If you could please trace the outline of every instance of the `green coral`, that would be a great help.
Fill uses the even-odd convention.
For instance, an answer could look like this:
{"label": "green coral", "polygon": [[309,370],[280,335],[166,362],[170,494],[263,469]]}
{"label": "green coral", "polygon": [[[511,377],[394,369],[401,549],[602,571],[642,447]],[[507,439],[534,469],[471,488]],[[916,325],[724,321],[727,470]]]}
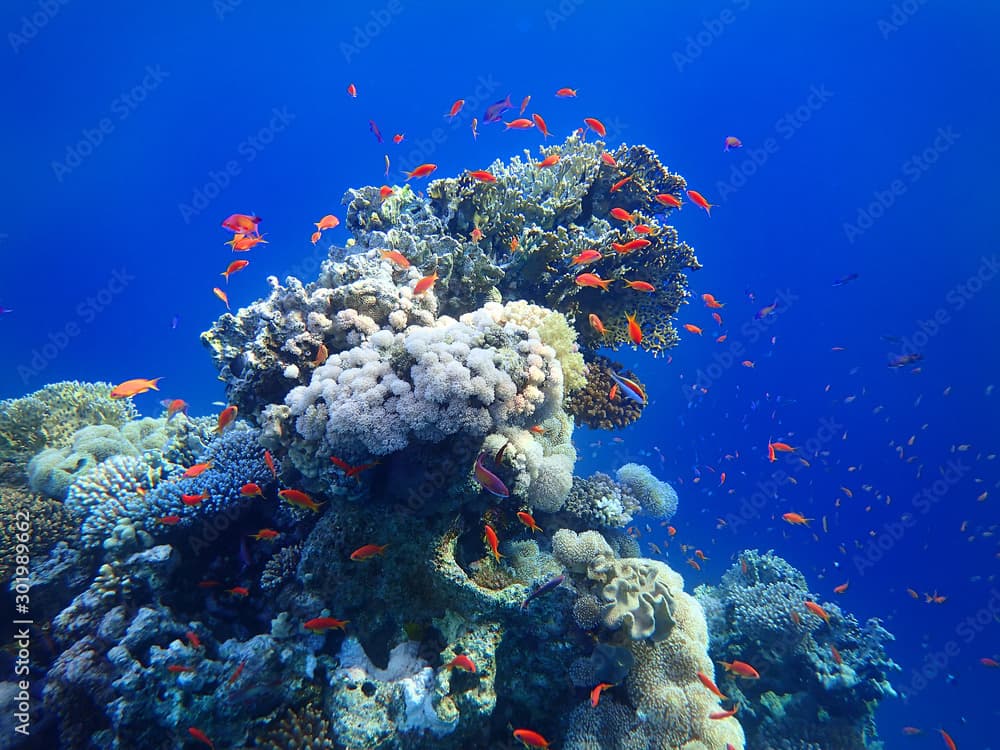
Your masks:
{"label": "green coral", "polygon": [[0,401],[0,459],[26,465],[31,457],[46,448],[62,448],[70,445],[76,432],[87,425],[109,425],[120,427],[138,415],[130,399],[112,400],[110,396],[112,386],[107,383],[86,383],[75,381],[67,381],[48,385],[25,397]]}
{"label": "green coral", "polygon": [[[77,526],[68,510],[59,502],[41,497],[16,488],[0,487],[0,581],[6,581],[14,572],[19,542],[26,545],[28,559],[36,562],[41,560],[57,542],[74,539]],[[27,543],[18,537],[26,533]]]}

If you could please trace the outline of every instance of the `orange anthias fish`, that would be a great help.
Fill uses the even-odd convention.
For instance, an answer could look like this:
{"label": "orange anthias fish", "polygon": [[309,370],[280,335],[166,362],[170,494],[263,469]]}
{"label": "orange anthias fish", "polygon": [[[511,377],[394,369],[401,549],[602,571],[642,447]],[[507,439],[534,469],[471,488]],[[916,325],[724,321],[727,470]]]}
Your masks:
{"label": "orange anthias fish", "polygon": [[612,242],[612,246],[615,251],[620,254],[625,254],[648,246],[652,244],[650,240],[643,238],[637,238],[625,243],[620,243]]}
{"label": "orange anthias fish", "polygon": [[561,88],[556,91],[555,96],[562,98],[577,97],[577,90],[570,88]]}
{"label": "orange anthias fish", "polygon": [[277,475],[276,469],[273,458],[269,450],[265,450],[264,455],[264,459],[265,463],[275,479]]}
{"label": "orange anthias fish", "polygon": [[152,390],[159,390],[157,386],[158,381],[163,378],[160,377],[152,379],[134,379],[123,382],[113,388],[110,393],[110,397],[112,400],[130,397]]}
{"label": "orange anthias fish", "polygon": [[315,634],[322,634],[333,629],[339,629],[346,633],[346,625],[351,621],[347,620],[342,620],[330,617],[317,617],[303,623],[303,628],[310,631]]}
{"label": "orange anthias fish", "polygon": [[543,160],[537,164],[537,168],[544,168],[553,166],[559,163],[561,157],[557,154],[551,154]]}
{"label": "orange anthias fish", "polygon": [[830,646],[831,655],[834,661],[838,665],[842,665],[843,661],[842,657],[838,649],[832,644]]}
{"label": "orange anthias fish", "polygon": [[712,316],[712,317],[719,326],[723,325],[723,320],[720,314],[713,311]]}
{"label": "orange anthias fish", "polygon": [[601,693],[614,686],[612,683],[606,683],[602,682],[597,685],[591,690],[590,697],[591,706],[594,707],[598,706]]}
{"label": "orange anthias fish", "polygon": [[620,180],[612,185],[609,192],[616,192],[622,188],[627,183],[634,179],[634,176],[630,175]]}
{"label": "orange anthias fish", "polygon": [[329,214],[322,217],[320,221],[315,223],[318,230],[322,231],[334,228],[340,224],[339,220],[336,216]]}
{"label": "orange anthias fish", "polygon": [[702,329],[695,325],[691,324],[684,324],[682,327],[690,333],[697,335],[702,335]]}
{"label": "orange anthias fish", "polygon": [[713,681],[702,671],[697,672],[697,677],[706,688],[715,695],[724,700],[728,700],[727,696],[723,694]]}
{"label": "orange anthias fish", "polygon": [[617,163],[612,155],[607,152],[602,152],[601,156],[602,162],[608,166],[613,167],[617,167]]}
{"label": "orange anthias fish", "polygon": [[409,260],[400,252],[393,250],[381,250],[381,257],[402,268],[409,268],[411,264]]}
{"label": "orange anthias fish", "polygon": [[419,295],[424,293],[431,289],[438,278],[436,271],[431,274],[424,277],[417,281],[413,289],[413,295]]}
{"label": "orange anthias fish", "polygon": [[527,94],[523,99],[521,103],[519,111],[519,115],[523,115],[524,112],[530,102],[531,96]]}
{"label": "orange anthias fish", "polygon": [[607,291],[608,287],[612,282],[612,279],[605,280],[600,278],[598,275],[590,273],[584,273],[579,275],[575,279],[575,283],[579,286],[584,287],[599,288],[603,291]]}
{"label": "orange anthias fish", "polygon": [[915,727],[909,726],[904,726],[902,729],[902,734],[910,736],[914,736],[922,734],[923,730]]}
{"label": "orange anthias fish", "polygon": [[221,225],[225,228],[236,233],[247,235],[252,234],[259,234],[259,230],[258,226],[261,221],[260,216],[252,216],[241,214],[233,214],[226,218]]}
{"label": "orange anthias fish", "polygon": [[202,501],[209,499],[210,493],[206,490],[198,494],[182,494],[181,499],[182,503],[187,506],[195,506],[200,505]]}
{"label": "orange anthias fish", "polygon": [[670,194],[659,194],[654,197],[660,204],[681,210],[682,205],[681,200]]}
{"label": "orange anthias fish", "polygon": [[642,330],[636,319],[637,312],[630,315],[626,313],[628,335],[631,341],[636,345],[641,345],[643,338]]}
{"label": "orange anthias fish", "polygon": [[363,472],[379,464],[379,461],[375,461],[357,465],[352,465],[340,458],[335,456],[331,456],[329,461],[342,470],[348,478],[356,478],[360,483],[359,475]]}
{"label": "orange anthias fish", "polygon": [[726,136],[724,144],[724,151],[730,151],[728,150],[742,147],[742,143],[740,139],[734,136]]}
{"label": "orange anthias fish", "polygon": [[383,200],[392,195],[394,191],[391,187],[387,185],[383,185],[379,192],[380,196]]}
{"label": "orange anthias fish", "polygon": [[310,240],[312,244],[315,245],[317,244],[321,237],[321,231],[316,231],[311,234]]}
{"label": "orange anthias fish", "polygon": [[813,614],[821,618],[828,624],[830,620],[829,614],[818,604],[812,601],[806,600],[803,605]]}
{"label": "orange anthias fish", "polygon": [[767,446],[768,456],[768,460],[772,463],[776,461],[776,457],[774,448],[772,443],[769,441]]}
{"label": "orange anthias fish", "polygon": [[176,525],[181,520],[179,515],[167,515],[156,519],[158,523],[165,525]]}
{"label": "orange anthias fish", "polygon": [[780,452],[794,452],[795,448],[786,443],[782,442],[773,442],[771,444],[775,451]]}
{"label": "orange anthias fish", "polygon": [[236,419],[238,412],[238,407],[235,405],[229,405],[218,415],[216,433],[221,433]]}
{"label": "orange anthias fish", "polygon": [[233,596],[244,598],[249,595],[249,590],[245,587],[241,586],[237,586],[232,588],[224,590],[225,592]]}
{"label": "orange anthias fish", "polygon": [[810,521],[815,519],[805,517],[801,514],[796,512],[787,512],[782,515],[783,520],[792,525],[797,525],[808,526]]}
{"label": "orange anthias fish", "polygon": [[701,295],[706,307],[712,309],[716,309],[724,307],[724,304],[719,302],[715,299],[714,295],[706,293]]}
{"label": "orange anthias fish", "polygon": [[410,172],[404,172],[407,176],[407,180],[414,178],[422,178],[427,176],[437,169],[437,164],[426,163],[418,166]]}
{"label": "orange anthias fish", "polygon": [[478,243],[483,237],[483,233],[478,227],[474,227],[470,234],[471,239],[474,243]]}
{"label": "orange anthias fish", "polygon": [[240,490],[241,496],[248,497],[261,496],[263,495],[261,487],[255,483],[250,482],[243,485]]}
{"label": "orange anthias fish", "polygon": [[202,644],[196,632],[188,630],[185,635],[192,647],[196,649],[201,648]]}
{"label": "orange anthias fish", "polygon": [[588,317],[588,321],[591,326],[597,333],[603,337],[606,333],[605,327],[599,316],[591,312]]}
{"label": "orange anthias fish", "polygon": [[532,119],[535,125],[542,134],[543,136],[543,140],[547,138],[550,134],[547,128],[547,126],[544,120],[541,116],[537,114],[533,114]]}
{"label": "orange anthias fish", "polygon": [[476,673],[477,669],[475,664],[470,657],[464,654],[459,654],[452,659],[444,668],[449,669],[458,669],[472,673]]}
{"label": "orange anthias fish", "polygon": [[283,500],[296,507],[310,510],[314,512],[318,512],[320,507],[326,503],[316,503],[307,493],[294,489],[279,490],[278,494]]}
{"label": "orange anthias fish", "polygon": [[655,231],[651,226],[644,224],[637,224],[633,226],[633,230],[638,234],[651,234]]}
{"label": "orange anthias fish", "polygon": [[210,738],[201,730],[193,726],[188,728],[188,732],[193,738],[202,743],[207,745],[214,750],[214,745]]}
{"label": "orange anthias fish", "polygon": [[527,748],[541,748],[546,749],[550,748],[550,743],[541,735],[533,730],[525,729],[515,729],[513,732],[513,737],[523,744]]}
{"label": "orange anthias fish", "polygon": [[942,737],[949,750],[957,750],[956,744],[949,734],[943,728],[938,730]]}
{"label": "orange anthias fish", "polygon": [[484,541],[486,541],[490,549],[490,553],[494,558],[497,563],[502,555],[498,550],[498,545],[499,541],[496,532],[489,524],[484,524]]}
{"label": "orange anthias fish", "polygon": [[463,107],[465,103],[465,99],[457,99],[452,105],[449,111],[445,116],[452,120],[455,116],[459,113]]}
{"label": "orange anthias fish", "polygon": [[745,367],[751,369],[755,368],[755,363],[751,360],[744,360],[740,363]]}
{"label": "orange anthias fish", "polygon": [[624,209],[619,207],[611,208],[610,215],[614,218],[623,221],[634,223],[636,220],[635,216]]}
{"label": "orange anthias fish", "polygon": [[226,306],[227,310],[231,309],[227,294],[221,289],[215,286],[212,290],[215,295],[219,300],[223,301]]}
{"label": "orange anthias fish", "polygon": [[602,122],[595,118],[584,118],[584,123],[591,129],[601,137],[606,137],[606,129]]}
{"label": "orange anthias fish", "polygon": [[230,263],[225,271],[220,274],[224,276],[228,285],[229,276],[244,269],[249,265],[249,261],[245,260],[235,260]]}
{"label": "orange anthias fish", "polygon": [[239,664],[234,671],[227,681],[227,685],[229,686],[233,685],[242,673],[246,665],[245,661]]}
{"label": "orange anthias fish", "polygon": [[187,416],[189,404],[181,399],[174,399],[164,402],[167,409],[167,417],[168,421],[174,417],[178,413],[182,412]]}
{"label": "orange anthias fish", "polygon": [[535,127],[535,124],[533,120],[525,118],[518,118],[509,122],[505,122],[505,129],[527,129]]}
{"label": "orange anthias fish", "polygon": [[260,236],[252,236],[240,234],[236,234],[233,239],[225,243],[231,246],[233,252],[247,252],[258,244],[267,244],[269,243]]}
{"label": "orange anthias fish", "polygon": [[601,253],[595,249],[587,249],[572,258],[570,265],[585,265],[600,260],[602,257]]}
{"label": "orange anthias fish", "polygon": [[643,281],[630,281],[624,278],[623,280],[627,287],[640,292],[649,293],[655,292],[655,287],[650,283]]}
{"label": "orange anthias fish", "polygon": [[837,594],[843,594],[848,590],[849,586],[849,581],[848,581],[834,587],[833,591]]}
{"label": "orange anthias fish", "polygon": [[687,194],[691,201],[701,208],[705,209],[709,216],[711,207],[713,207],[717,204],[710,204],[699,192],[692,190],[688,190]]}
{"label": "orange anthias fish", "polygon": [[212,461],[200,463],[191,466],[182,474],[182,478],[193,478],[198,476],[212,467]]}
{"label": "orange anthias fish", "polygon": [[537,524],[532,515],[524,511],[519,511],[516,515],[519,520],[529,529],[533,532],[537,531],[542,533],[542,529]]}
{"label": "orange anthias fish", "polygon": [[375,557],[382,555],[389,545],[366,544],[358,548],[351,553],[350,558],[353,561],[366,561]]}
{"label": "orange anthias fish", "polygon": [[731,662],[719,661],[718,663],[729,673],[745,679],[759,679],[760,676],[757,670],[749,664],[745,662],[737,660]]}
{"label": "orange anthias fish", "polygon": [[320,366],[325,363],[329,356],[329,351],[325,343],[321,343],[317,349],[317,352],[311,364],[316,367]]}
{"label": "orange anthias fish", "polygon": [[270,541],[275,539],[281,535],[277,530],[266,528],[259,530],[256,534],[248,535],[252,538],[259,541]]}
{"label": "orange anthias fish", "polygon": [[357,89],[354,83],[350,83],[347,88],[347,93],[353,98],[357,98]]}
{"label": "orange anthias fish", "polygon": [[470,176],[479,181],[489,183],[495,183],[497,178],[489,172],[484,170],[469,171]]}

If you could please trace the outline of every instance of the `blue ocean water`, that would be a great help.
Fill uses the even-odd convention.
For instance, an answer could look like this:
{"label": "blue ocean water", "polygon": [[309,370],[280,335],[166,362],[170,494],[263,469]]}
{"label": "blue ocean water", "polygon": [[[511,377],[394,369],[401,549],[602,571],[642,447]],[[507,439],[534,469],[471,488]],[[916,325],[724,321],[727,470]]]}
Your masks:
{"label": "blue ocean water", "polygon": [[[676,320],[703,328],[701,336],[685,332],[668,359],[624,349],[613,356],[640,376],[651,401],[639,422],[615,434],[577,430],[580,476],[631,460],[646,462],[680,494],[677,534],[710,558],[695,572],[673,555],[690,585],[715,581],[744,548],[772,549],[803,571],[813,589],[832,599],[834,585],[850,582],[837,602],[861,618],[880,616],[896,637],[889,654],[902,666],[893,683],[903,696],[883,702],[877,718],[887,748],[931,745],[940,738],[902,736],[902,726],[947,730],[961,748],[993,748],[998,671],[979,662],[1000,656],[997,520],[998,323],[1000,319],[997,190],[991,169],[999,159],[995,7],[983,3],[919,0],[821,5],[739,0],[693,4],[561,2],[415,3],[405,0],[291,7],[232,0],[149,5],[10,2],[0,14],[6,42],[0,50],[8,113],[1,126],[7,177],[0,223],[0,321],[0,397],[14,398],[61,379],[118,381],[162,375],[161,395],[187,399],[194,414],[212,414],[226,395],[199,336],[225,309],[211,291],[231,257],[219,222],[234,211],[261,215],[268,245],[226,287],[234,309],[267,294],[267,276],[314,278],[326,246],[349,238],[343,224],[312,246],[313,223],[328,212],[343,217],[346,188],[403,182],[402,170],[433,161],[440,177],[479,168],[541,146],[539,134],[481,122],[485,106],[510,94],[515,106],[528,94],[558,143],[591,115],[608,125],[607,144],[646,144],[715,205],[710,217],[689,203],[670,219],[705,267],[688,275],[694,295]],[[769,439],[802,447],[808,468],[794,454],[767,461]],[[700,300],[705,292],[724,302],[719,326]],[[788,525],[779,516],[792,510],[814,519],[809,528]],[[158,395],[137,401],[145,414],[159,414]],[[466,107],[453,121],[443,116],[459,97]],[[887,366],[901,354],[921,357],[905,367]],[[777,299],[775,313],[757,320],[754,313]],[[722,150],[728,135],[742,139],[742,149]],[[578,90],[575,99],[553,97],[564,86]],[[387,142],[374,139],[368,121],[375,120]]]}

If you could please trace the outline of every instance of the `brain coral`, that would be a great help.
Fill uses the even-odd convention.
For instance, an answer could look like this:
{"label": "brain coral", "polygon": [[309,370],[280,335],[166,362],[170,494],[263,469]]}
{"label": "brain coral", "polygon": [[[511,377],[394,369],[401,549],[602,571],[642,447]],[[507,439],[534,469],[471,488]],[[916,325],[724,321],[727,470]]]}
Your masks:
{"label": "brain coral", "polygon": [[673,595],[667,584],[664,571],[670,571],[664,564],[636,558],[618,560],[609,555],[598,555],[588,564],[587,577],[600,584],[595,591],[604,603],[602,618],[605,625],[612,629],[620,628],[633,640],[648,639],[658,643],[668,638],[674,625],[673,608]]}

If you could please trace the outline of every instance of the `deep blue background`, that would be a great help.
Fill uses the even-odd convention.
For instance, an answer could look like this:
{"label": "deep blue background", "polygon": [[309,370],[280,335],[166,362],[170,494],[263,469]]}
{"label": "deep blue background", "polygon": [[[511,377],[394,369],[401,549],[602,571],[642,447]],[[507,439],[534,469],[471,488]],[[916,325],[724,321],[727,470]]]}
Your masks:
{"label": "deep blue background", "polygon": [[[900,726],[946,727],[962,747],[987,747],[992,738],[1000,671],[984,669],[977,659],[998,654],[997,542],[997,398],[986,390],[996,379],[1000,284],[990,263],[997,260],[998,67],[993,43],[1000,12],[979,2],[713,2],[689,4],[567,2],[314,4],[294,10],[271,3],[181,2],[162,9],[127,3],[41,3],[16,1],[0,11],[0,68],[8,114],[0,122],[5,176],[0,214],[0,305],[16,310],[0,319],[0,397],[14,397],[59,379],[110,380],[164,375],[162,395],[185,398],[202,414],[224,395],[198,336],[223,309],[210,291],[231,258],[219,221],[232,212],[258,212],[270,244],[250,253],[251,266],[228,285],[235,306],[266,293],[265,276],[316,267],[311,224],[330,211],[344,218],[340,200],[346,187],[383,183],[384,153],[392,159],[391,183],[418,162],[433,161],[443,177],[539,146],[539,134],[482,125],[474,143],[468,125],[494,99],[528,96],[558,140],[591,115],[609,124],[609,143],[646,143],[718,206],[709,217],[689,205],[675,221],[706,267],[690,278],[695,293],[712,292],[724,303],[726,343],[697,296],[679,317],[706,329],[702,338],[685,334],[670,363],[623,350],[620,358],[647,383],[653,404],[619,444],[607,434],[578,433],[582,474],[642,458],[681,492],[677,540],[703,548],[711,559],[698,574],[670,553],[690,582],[715,581],[741,547],[773,548],[804,570],[817,593],[833,600],[832,586],[851,580],[839,603],[860,616],[883,616],[898,639],[891,652],[903,667],[898,686],[911,685],[925,661],[954,641],[953,654],[910,699],[885,702],[880,722],[889,747],[915,746]],[[804,446],[827,418],[838,425],[806,470],[791,457],[771,467],[765,458],[768,437]],[[715,528],[780,467],[793,475],[745,526]],[[857,569],[865,547],[908,511],[915,521],[875,566]],[[962,475],[925,514],[912,503],[950,460],[961,460]],[[910,340],[925,357],[919,373],[886,368],[887,352],[900,350],[881,334]],[[202,210],[184,211],[231,160],[239,171]],[[784,290],[797,299],[760,327],[742,330],[757,309]],[[95,315],[86,306],[117,273],[133,278]],[[791,509],[816,518],[811,532],[773,519]],[[405,143],[378,145],[367,128],[372,117],[386,136],[405,132]],[[733,344],[745,345],[753,370],[722,359]],[[905,588],[948,595],[943,606],[911,600]],[[968,637],[960,623],[979,613],[990,625]],[[861,211],[879,214],[860,234],[847,231]],[[442,117],[457,97],[470,102],[453,124]],[[982,284],[959,306],[960,287],[978,274]],[[107,118],[99,146],[78,145]],[[725,135],[740,136],[744,149],[723,154]],[[851,271],[861,279],[837,289],[830,282]],[[922,339],[921,320],[948,321]],[[576,100],[552,96],[563,85],[580,90]],[[138,398],[146,412],[156,411],[157,395]],[[340,226],[319,245],[348,238]],[[701,373],[708,393],[691,392]]]}

